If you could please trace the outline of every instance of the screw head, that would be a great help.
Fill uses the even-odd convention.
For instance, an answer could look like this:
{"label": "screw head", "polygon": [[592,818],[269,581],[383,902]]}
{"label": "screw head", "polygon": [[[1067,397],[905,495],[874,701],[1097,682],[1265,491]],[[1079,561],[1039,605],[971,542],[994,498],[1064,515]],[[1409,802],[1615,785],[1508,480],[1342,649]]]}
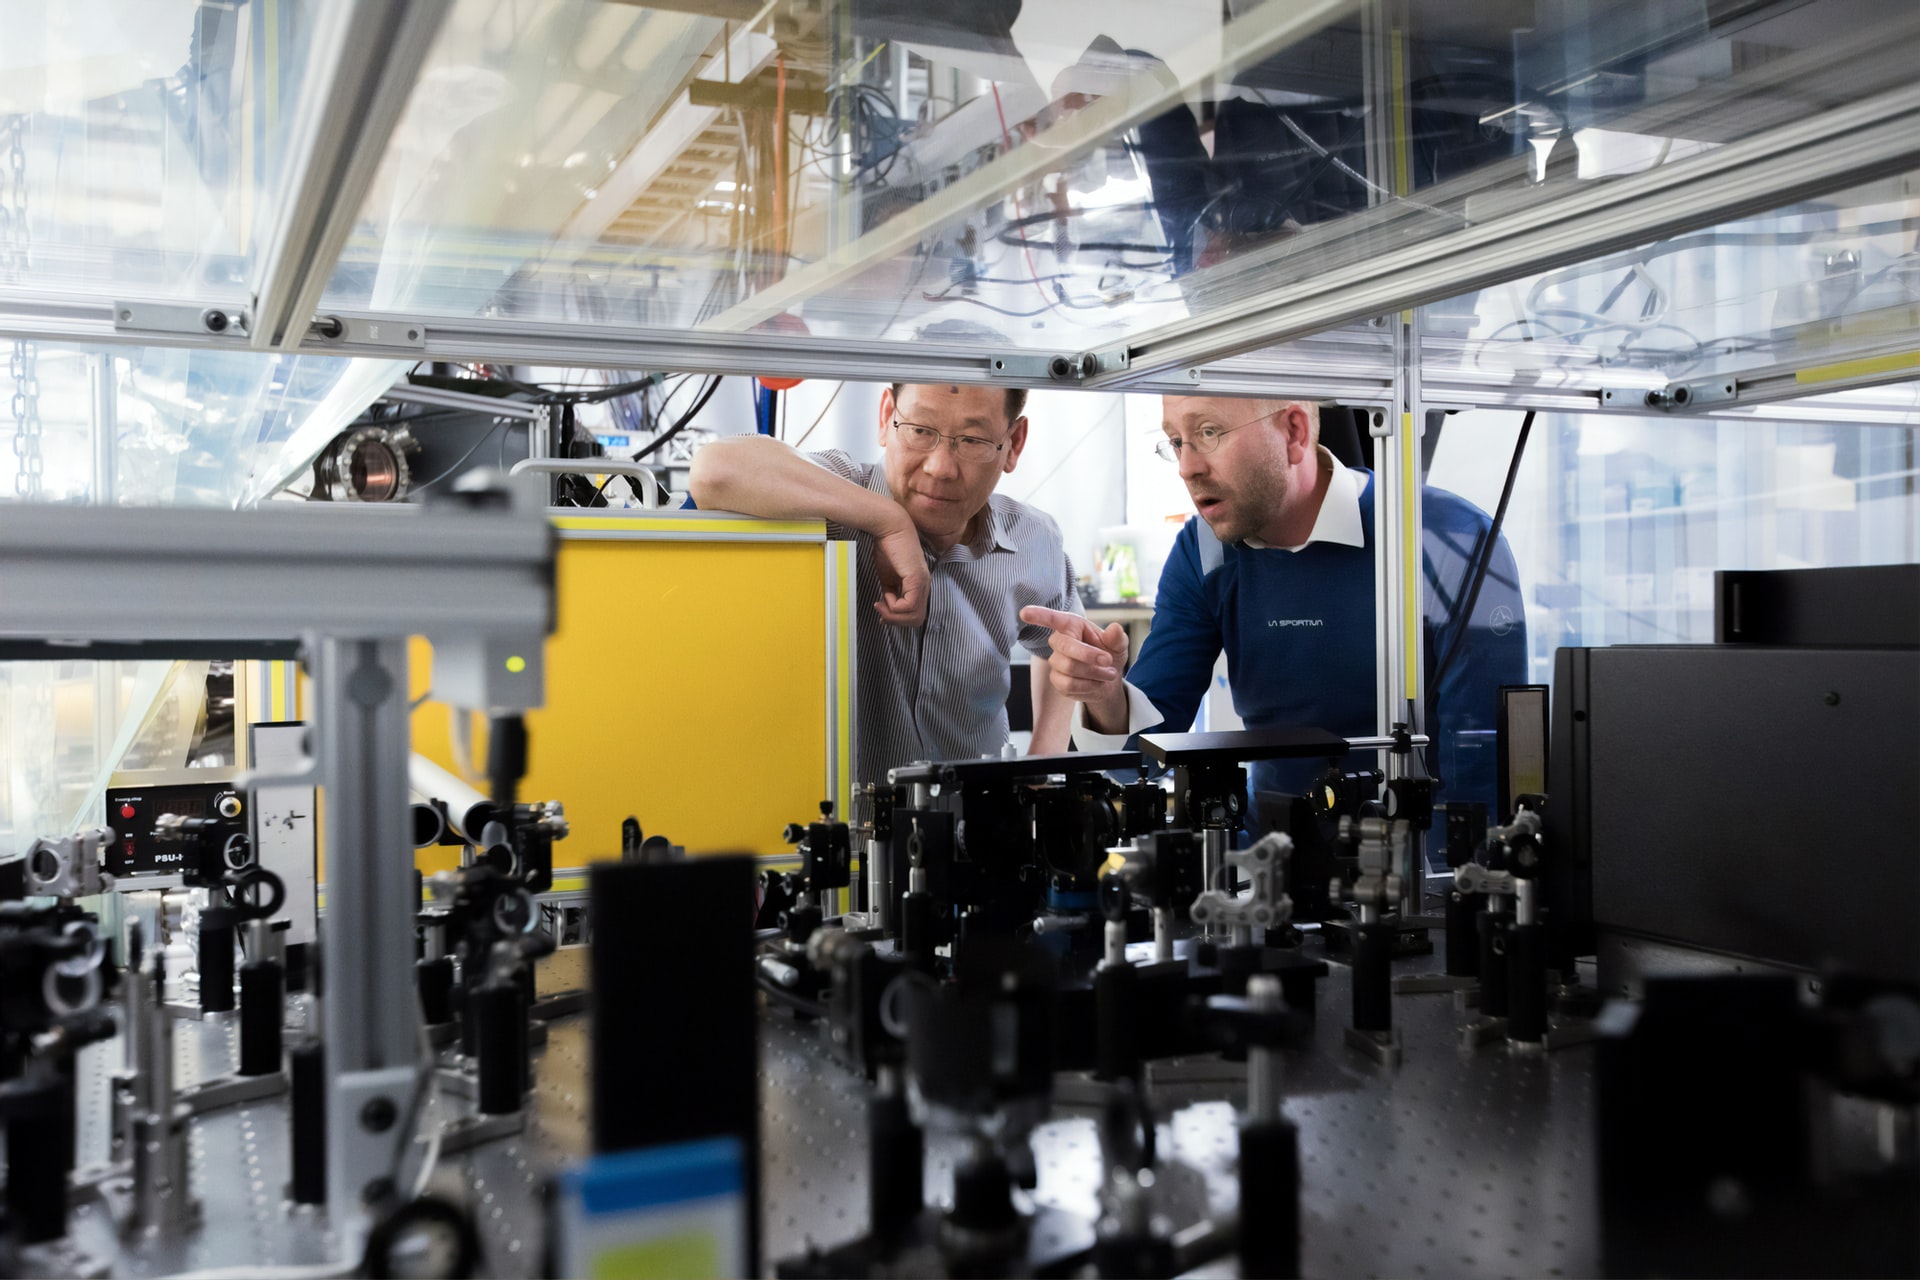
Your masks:
{"label": "screw head", "polygon": [[360,1110],[359,1119],[363,1128],[370,1132],[377,1133],[384,1133],[393,1126],[397,1119],[397,1109],[392,1100],[384,1096],[369,1099]]}
{"label": "screw head", "polygon": [[1841,697],[1838,691],[1828,691],[1825,695],[1824,699],[1825,705],[1830,707],[1840,705]]}

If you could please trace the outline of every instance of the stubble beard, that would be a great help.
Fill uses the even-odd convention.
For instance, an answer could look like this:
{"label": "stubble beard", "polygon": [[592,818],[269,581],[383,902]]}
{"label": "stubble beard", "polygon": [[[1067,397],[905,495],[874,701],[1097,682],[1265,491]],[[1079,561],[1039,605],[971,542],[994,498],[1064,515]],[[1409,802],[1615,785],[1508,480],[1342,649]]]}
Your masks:
{"label": "stubble beard", "polygon": [[1227,498],[1222,510],[1206,522],[1222,543],[1238,543],[1255,536],[1280,510],[1289,492],[1290,476],[1284,466],[1259,466],[1248,470]]}

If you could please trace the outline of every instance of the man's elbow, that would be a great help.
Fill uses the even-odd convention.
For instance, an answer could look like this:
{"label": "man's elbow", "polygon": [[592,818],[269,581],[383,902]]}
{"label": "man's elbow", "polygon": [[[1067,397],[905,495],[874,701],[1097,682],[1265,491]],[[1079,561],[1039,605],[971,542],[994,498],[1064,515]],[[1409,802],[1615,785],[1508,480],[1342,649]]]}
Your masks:
{"label": "man's elbow", "polygon": [[739,468],[735,455],[739,452],[737,446],[728,441],[714,441],[701,448],[692,458],[689,473],[689,491],[695,503],[702,509],[730,509]]}

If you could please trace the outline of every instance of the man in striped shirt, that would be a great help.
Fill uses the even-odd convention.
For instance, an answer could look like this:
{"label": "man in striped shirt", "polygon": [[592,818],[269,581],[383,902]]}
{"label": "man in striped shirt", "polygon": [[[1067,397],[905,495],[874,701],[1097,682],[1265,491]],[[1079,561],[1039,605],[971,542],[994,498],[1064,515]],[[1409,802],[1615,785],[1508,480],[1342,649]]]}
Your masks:
{"label": "man in striped shirt", "polygon": [[878,430],[882,464],[861,464],[839,449],[806,455],[763,435],[716,440],[694,457],[690,488],[698,505],[773,518],[825,518],[832,538],[857,538],[860,611],[858,640],[859,702],[856,771],[860,781],[885,782],[887,770],[909,762],[998,755],[1008,738],[1009,655],[1016,642],[1029,651],[1034,715],[1033,754],[1066,750],[1072,702],[1048,680],[1049,629],[1020,622],[1020,609],[1031,606],[1077,614],[1083,612],[1059,527],[1046,513],[994,492],[1000,475],[1014,471],[1026,441],[1025,391],[943,385],[894,384],[881,394]]}

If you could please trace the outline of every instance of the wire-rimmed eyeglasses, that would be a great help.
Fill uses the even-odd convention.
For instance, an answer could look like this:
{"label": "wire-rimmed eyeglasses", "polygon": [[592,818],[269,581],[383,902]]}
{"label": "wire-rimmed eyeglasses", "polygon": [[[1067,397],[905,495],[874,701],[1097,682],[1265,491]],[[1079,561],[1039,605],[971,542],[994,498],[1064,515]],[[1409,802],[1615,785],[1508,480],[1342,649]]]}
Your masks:
{"label": "wire-rimmed eyeglasses", "polygon": [[930,427],[896,419],[892,424],[902,445],[910,452],[919,453],[931,452],[943,441],[947,442],[961,461],[970,463],[983,464],[992,460],[1004,450],[1005,442],[967,434],[950,435]]}

